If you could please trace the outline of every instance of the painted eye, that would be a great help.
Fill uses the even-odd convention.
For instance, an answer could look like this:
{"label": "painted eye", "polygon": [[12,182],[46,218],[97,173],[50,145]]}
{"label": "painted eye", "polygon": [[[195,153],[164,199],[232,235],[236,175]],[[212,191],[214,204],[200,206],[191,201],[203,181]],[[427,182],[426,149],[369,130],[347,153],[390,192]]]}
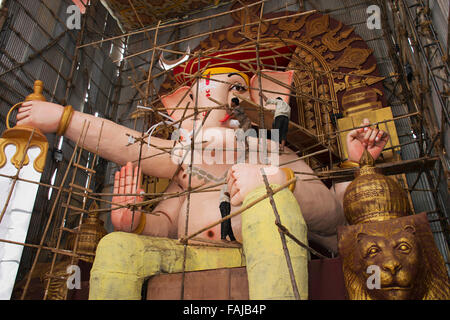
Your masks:
{"label": "painted eye", "polygon": [[380,250],[377,246],[374,246],[370,247],[367,251],[367,256],[373,256],[377,254]]}
{"label": "painted eye", "polygon": [[397,247],[398,250],[404,253],[408,253],[411,249],[411,247],[405,242],[401,242],[403,243],[400,243]]}
{"label": "painted eye", "polygon": [[239,92],[243,92],[247,91],[247,88],[244,86],[238,83],[234,84],[230,87],[230,90],[235,90]]}

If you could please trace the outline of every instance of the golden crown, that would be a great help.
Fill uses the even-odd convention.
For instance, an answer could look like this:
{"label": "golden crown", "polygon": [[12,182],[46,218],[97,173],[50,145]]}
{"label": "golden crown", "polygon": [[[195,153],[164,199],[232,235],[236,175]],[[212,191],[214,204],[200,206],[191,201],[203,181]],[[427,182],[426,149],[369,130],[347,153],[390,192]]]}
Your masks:
{"label": "golden crown", "polygon": [[351,224],[357,224],[381,221],[398,218],[408,215],[410,210],[408,199],[404,190],[397,181],[389,177],[382,175],[375,166],[374,160],[368,151],[365,150],[360,160],[360,170],[355,179],[347,188],[344,197],[344,211],[347,221]]}

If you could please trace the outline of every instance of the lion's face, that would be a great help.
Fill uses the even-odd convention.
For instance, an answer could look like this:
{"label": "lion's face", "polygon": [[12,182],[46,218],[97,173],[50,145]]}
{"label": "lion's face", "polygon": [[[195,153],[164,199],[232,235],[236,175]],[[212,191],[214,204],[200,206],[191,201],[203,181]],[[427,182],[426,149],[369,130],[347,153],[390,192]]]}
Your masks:
{"label": "lion's face", "polygon": [[[345,284],[349,299],[358,300],[374,299],[378,300],[399,299],[435,299],[450,300],[450,288],[446,266],[442,256],[436,246],[426,213],[422,213],[379,222],[366,223],[340,227],[338,231],[339,243],[339,252],[342,259]],[[367,283],[374,284],[369,277],[375,276],[373,269],[368,273],[368,267],[373,265],[379,267],[380,273],[380,289],[370,289]]]}
{"label": "lion's face", "polygon": [[361,274],[366,281],[370,274],[365,272],[369,266],[374,265],[380,267],[380,289],[376,289],[367,290],[367,293],[374,299],[397,300],[410,299],[416,277],[419,271],[420,260],[420,251],[416,243],[413,226],[406,226],[403,230],[397,233],[391,234],[389,238],[377,235],[369,235],[365,233],[359,233],[357,236],[357,254],[360,265]]}

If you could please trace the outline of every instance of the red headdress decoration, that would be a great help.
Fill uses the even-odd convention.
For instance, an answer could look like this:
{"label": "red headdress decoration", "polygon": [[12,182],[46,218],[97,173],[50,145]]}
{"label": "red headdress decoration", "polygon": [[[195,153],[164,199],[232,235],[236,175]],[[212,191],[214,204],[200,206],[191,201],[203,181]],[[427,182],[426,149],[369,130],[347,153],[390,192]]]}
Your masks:
{"label": "red headdress decoration", "polygon": [[216,68],[231,68],[246,74],[249,78],[255,73],[251,70],[257,70],[257,58],[259,54],[260,68],[262,69],[279,70],[284,72],[296,47],[295,45],[275,45],[262,45],[257,52],[255,46],[249,46],[230,49],[225,49],[190,59],[178,65],[173,69],[173,73],[177,82],[181,84],[186,82],[187,85],[191,85],[194,79],[193,77],[199,69],[203,70],[207,65],[207,69]]}

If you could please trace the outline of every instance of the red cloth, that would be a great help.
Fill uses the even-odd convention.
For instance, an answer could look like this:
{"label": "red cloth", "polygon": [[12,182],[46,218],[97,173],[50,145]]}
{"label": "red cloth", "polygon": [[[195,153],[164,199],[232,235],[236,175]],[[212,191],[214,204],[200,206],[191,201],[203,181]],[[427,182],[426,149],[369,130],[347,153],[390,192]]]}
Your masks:
{"label": "red cloth", "polygon": [[225,116],[226,117],[219,121],[221,122],[225,122],[231,118],[232,117],[228,114]]}

